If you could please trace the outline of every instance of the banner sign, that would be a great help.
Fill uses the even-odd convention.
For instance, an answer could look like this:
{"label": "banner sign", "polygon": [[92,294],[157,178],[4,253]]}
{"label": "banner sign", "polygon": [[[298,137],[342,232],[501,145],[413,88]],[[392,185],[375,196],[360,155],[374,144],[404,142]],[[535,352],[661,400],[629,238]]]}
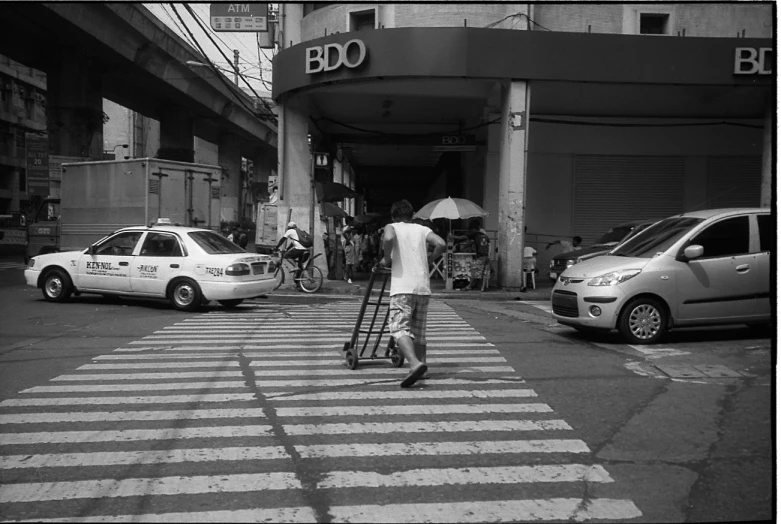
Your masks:
{"label": "banner sign", "polygon": [[212,3],[210,6],[210,19],[211,27],[214,31],[223,32],[268,32],[268,3]]}
{"label": "banner sign", "polygon": [[49,170],[48,137],[45,135],[41,135],[33,133],[25,133],[26,153],[27,191],[29,195],[34,195],[47,196],[49,193]]}

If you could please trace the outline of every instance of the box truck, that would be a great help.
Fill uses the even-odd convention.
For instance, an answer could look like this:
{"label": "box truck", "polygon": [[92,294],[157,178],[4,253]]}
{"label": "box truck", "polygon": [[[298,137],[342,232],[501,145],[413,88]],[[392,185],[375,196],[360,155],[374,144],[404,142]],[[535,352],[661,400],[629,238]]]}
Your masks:
{"label": "box truck", "polygon": [[135,225],[148,225],[160,218],[168,218],[172,223],[194,227],[201,227],[220,231],[220,196],[221,170],[219,166],[181,162],[152,158],[141,158],[128,160],[64,163],[60,197],[44,199],[28,229],[27,258],[44,253],[84,249],[104,236],[120,228]]}

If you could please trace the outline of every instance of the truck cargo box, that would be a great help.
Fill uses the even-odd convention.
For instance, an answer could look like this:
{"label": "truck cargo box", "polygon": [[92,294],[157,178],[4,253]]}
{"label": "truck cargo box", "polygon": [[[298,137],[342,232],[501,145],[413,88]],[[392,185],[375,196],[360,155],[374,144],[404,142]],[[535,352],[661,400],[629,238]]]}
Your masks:
{"label": "truck cargo box", "polygon": [[114,230],[133,225],[150,224],[160,218],[169,218],[172,223],[195,227],[202,227],[220,231],[220,191],[221,167],[212,165],[187,163],[153,158],[142,158],[120,161],[84,162],[63,164],[61,191],[61,229],[60,250],[83,249]]}

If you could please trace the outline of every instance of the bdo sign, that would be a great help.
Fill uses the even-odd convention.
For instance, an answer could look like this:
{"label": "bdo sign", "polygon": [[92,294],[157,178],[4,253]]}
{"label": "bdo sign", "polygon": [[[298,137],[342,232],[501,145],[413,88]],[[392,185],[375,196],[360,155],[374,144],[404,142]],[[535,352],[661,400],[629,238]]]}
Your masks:
{"label": "bdo sign", "polygon": [[326,71],[333,71],[344,65],[349,68],[355,68],[361,65],[365,60],[367,56],[367,50],[365,44],[360,40],[354,39],[347,42],[343,45],[338,43],[328,44],[321,46],[311,47],[306,49],[306,74],[312,74]]}

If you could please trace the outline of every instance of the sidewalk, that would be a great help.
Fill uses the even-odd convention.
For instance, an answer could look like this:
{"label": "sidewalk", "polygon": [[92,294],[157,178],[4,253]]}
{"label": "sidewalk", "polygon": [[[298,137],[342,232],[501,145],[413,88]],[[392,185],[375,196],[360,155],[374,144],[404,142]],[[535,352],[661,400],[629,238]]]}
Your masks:
{"label": "sidewalk", "polygon": [[[539,282],[536,289],[529,288],[524,293],[517,290],[507,290],[492,288],[483,292],[476,290],[461,290],[445,291],[445,281],[437,279],[431,279],[432,298],[447,299],[465,299],[491,301],[506,301],[510,300],[529,301],[549,301],[553,283],[549,282]],[[320,292],[326,294],[335,294],[364,296],[369,280],[370,273],[359,273],[352,279],[353,283],[349,284],[345,281],[324,279],[323,286]]]}

